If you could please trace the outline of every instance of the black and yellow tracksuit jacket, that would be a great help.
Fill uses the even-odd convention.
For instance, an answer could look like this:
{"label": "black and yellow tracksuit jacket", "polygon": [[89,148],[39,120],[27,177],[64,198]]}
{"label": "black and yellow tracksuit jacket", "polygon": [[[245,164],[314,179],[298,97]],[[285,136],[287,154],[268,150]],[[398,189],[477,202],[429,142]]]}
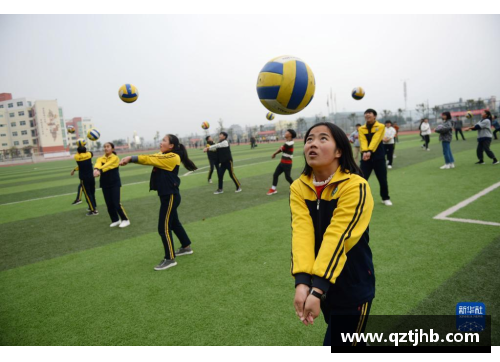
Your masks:
{"label": "black and yellow tracksuit jacket", "polygon": [[156,190],[159,196],[175,194],[179,194],[180,179],[178,176],[181,160],[179,155],[173,152],[160,153],[160,152],[152,155],[146,155],[132,156],[132,162],[133,162],[145,165],[150,165],[154,166],[151,174],[150,183],[150,190]]}
{"label": "black and yellow tracksuit jacket", "polygon": [[119,171],[119,164],[120,160],[118,156],[112,153],[110,156],[103,155],[97,159],[94,168],[101,171],[100,182],[100,187],[103,188],[121,187],[121,183]]}
{"label": "black and yellow tracksuit jacket", "polygon": [[369,245],[369,237],[368,228],[372,213],[374,202],[368,182],[360,176],[341,172],[339,167],[333,178],[322,191],[321,195],[317,195],[311,176],[303,175],[292,184],[290,190],[290,205],[292,217],[292,243],[291,272],[295,279],[295,284],[305,284],[311,287],[316,287],[327,293],[327,301],[330,306],[347,306],[358,305],[373,299],[375,294],[375,277],[371,251]]}
{"label": "black and yellow tracksuit jacket", "polygon": [[385,150],[383,146],[382,141],[384,137],[385,131],[385,125],[377,121],[370,127],[368,127],[367,124],[360,126],[358,131],[359,135],[360,149],[361,153],[370,152],[371,156],[370,158],[374,160],[384,158],[385,156]]}
{"label": "black and yellow tracksuit jacket", "polygon": [[74,158],[78,165],[74,170],[75,171],[79,171],[79,177],[81,180],[86,179],[92,179],[94,178],[93,174],[93,170],[92,161],[93,153],[91,152],[88,152],[84,153],[79,153],[75,154]]}

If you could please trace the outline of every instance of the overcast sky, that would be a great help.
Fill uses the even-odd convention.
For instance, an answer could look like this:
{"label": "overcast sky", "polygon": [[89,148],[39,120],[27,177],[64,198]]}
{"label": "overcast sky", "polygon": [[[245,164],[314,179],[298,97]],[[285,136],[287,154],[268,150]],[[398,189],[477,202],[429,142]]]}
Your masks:
{"label": "overcast sky", "polygon": [[[326,99],[331,87],[336,95],[338,111],[362,111],[370,107],[378,110],[404,108],[403,79],[408,79],[408,108],[414,109],[416,104],[429,101],[429,106],[471,98],[500,96],[500,15],[476,16],[385,16],[375,15],[357,16],[337,15],[201,16],[161,15],[149,16],[11,16],[1,15],[2,51],[0,73],[0,92],[40,100],[57,99],[67,118],[82,116],[91,117],[105,140],[130,137],[135,129],[145,140],[152,140],[156,131],[186,135],[196,132],[201,133],[201,122],[208,121],[214,129],[221,117],[226,127],[232,124],[249,125],[266,124],[266,110],[259,102],[255,88],[259,71],[269,59],[285,54],[299,57],[311,67],[316,79],[316,92],[313,101],[301,112],[292,116],[278,116],[277,119],[293,119],[327,113]],[[140,91],[138,102],[126,105],[118,98],[118,88],[125,83],[133,83]],[[363,86],[367,94],[362,101],[354,101],[350,95],[352,87]]]}

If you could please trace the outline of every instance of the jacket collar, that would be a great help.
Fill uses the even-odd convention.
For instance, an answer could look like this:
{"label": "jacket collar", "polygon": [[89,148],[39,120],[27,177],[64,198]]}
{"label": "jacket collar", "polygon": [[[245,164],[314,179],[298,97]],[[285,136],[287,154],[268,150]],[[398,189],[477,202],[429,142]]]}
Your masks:
{"label": "jacket collar", "polygon": [[[351,174],[342,172],[339,165],[333,177],[330,181],[325,187],[329,185],[339,183],[350,179],[352,175]],[[317,190],[316,189],[313,183],[313,176],[311,172],[311,175],[307,176],[303,174],[299,177],[300,180],[307,185],[313,190]]]}

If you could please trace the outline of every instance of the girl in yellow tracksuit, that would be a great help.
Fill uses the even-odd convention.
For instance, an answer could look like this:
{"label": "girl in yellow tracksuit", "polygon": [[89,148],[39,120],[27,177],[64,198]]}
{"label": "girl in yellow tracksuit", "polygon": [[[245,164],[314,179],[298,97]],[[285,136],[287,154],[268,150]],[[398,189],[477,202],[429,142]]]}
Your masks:
{"label": "girl in yellow tracksuit", "polygon": [[100,184],[111,220],[110,228],[118,226],[122,228],[129,226],[130,222],[128,217],[120,201],[121,195],[121,182],[119,170],[119,164],[120,160],[114,151],[114,143],[108,142],[104,144],[105,154],[97,159],[94,166],[94,177],[100,177]]}
{"label": "girl in yellow tracksuit", "polygon": [[[301,176],[290,187],[290,205],[292,217],[292,245],[291,272],[295,280],[296,289],[294,303],[296,313],[305,325],[312,324],[321,310],[328,325],[323,345],[345,345],[341,339],[341,333],[363,333],[366,325],[372,301],[375,295],[375,278],[371,251],[369,245],[369,232],[368,228],[373,208],[373,199],[369,185],[356,164],[348,138],[340,128],[328,122],[315,124],[306,133],[304,151],[306,165]],[[351,345],[362,345],[355,342]]]}

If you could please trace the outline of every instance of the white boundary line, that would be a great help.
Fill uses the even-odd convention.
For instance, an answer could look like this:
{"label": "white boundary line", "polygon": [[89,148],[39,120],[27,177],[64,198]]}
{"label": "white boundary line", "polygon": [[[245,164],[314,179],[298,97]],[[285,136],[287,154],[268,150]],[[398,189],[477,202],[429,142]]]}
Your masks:
{"label": "white boundary line", "polygon": [[451,218],[447,216],[449,216],[483,196],[494,190],[500,186],[500,182],[499,182],[487,188],[467,199],[450,208],[439,214],[432,219],[440,220],[444,220],[458,222],[480,224],[485,225],[496,226],[500,226],[500,223],[492,222],[477,220],[457,218]]}
{"label": "white boundary line", "polygon": [[[0,204],[0,206],[5,206],[34,201],[42,200],[52,198],[60,197],[64,196],[73,195],[75,194],[75,192],[71,192],[73,193],[70,193],[55,195],[39,198],[33,199],[14,202],[2,204]],[[234,168],[239,168],[270,162],[276,162],[276,159],[271,159],[273,160],[259,162],[257,163],[243,165],[239,166],[235,166]],[[183,177],[208,173],[210,171],[205,171],[201,172],[188,172],[185,174],[180,177]],[[147,183],[150,181],[148,180],[149,181],[144,181],[133,183],[126,184],[122,185],[123,187],[128,186],[140,184]],[[206,166],[199,169],[207,168],[210,166]],[[100,188],[96,188],[96,191],[101,189]]]}

